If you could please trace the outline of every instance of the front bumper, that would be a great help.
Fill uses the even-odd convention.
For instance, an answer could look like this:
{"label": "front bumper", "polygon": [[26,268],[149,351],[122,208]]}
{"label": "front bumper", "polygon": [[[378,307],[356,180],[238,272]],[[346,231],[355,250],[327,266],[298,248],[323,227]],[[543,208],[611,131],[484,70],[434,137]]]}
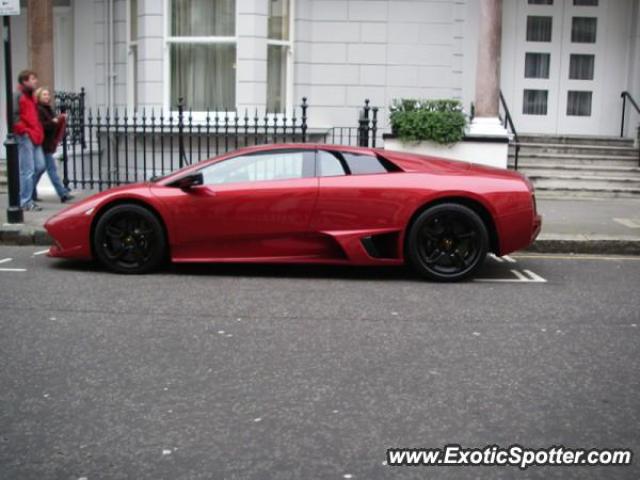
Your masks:
{"label": "front bumper", "polygon": [[63,258],[86,259],[91,259],[92,255],[90,245],[90,231],[91,221],[90,217],[83,215],[74,215],[70,216],[54,217],[47,221],[44,226],[49,235],[54,241],[54,245],[49,248],[48,257]]}

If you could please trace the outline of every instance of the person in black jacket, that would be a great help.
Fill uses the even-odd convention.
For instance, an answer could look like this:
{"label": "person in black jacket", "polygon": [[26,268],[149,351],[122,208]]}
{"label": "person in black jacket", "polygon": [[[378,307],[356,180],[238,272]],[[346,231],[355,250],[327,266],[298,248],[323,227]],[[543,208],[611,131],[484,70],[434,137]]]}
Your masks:
{"label": "person in black jacket", "polygon": [[[43,149],[45,159],[46,171],[60,199],[63,203],[74,198],[68,189],[64,187],[58,175],[53,154],[55,153],[60,135],[60,129],[64,127],[63,123],[65,119],[64,114],[56,115],[51,105],[51,95],[49,90],[43,87],[38,89],[35,94],[38,105],[38,112],[40,121],[43,127],[44,133]],[[43,172],[38,177],[34,179],[34,192],[38,181]]]}

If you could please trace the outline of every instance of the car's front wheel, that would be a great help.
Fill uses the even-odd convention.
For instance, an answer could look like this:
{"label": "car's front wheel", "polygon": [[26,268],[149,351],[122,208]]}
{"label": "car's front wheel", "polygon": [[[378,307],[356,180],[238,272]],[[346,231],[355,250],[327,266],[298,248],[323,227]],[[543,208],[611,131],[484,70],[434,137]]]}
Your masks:
{"label": "car's front wheel", "polygon": [[452,203],[444,203],[429,208],[420,214],[413,223],[408,233],[406,247],[406,257],[410,265],[422,276],[432,280],[449,282],[462,280],[474,274],[482,264],[487,254],[489,241],[487,229],[483,221],[475,211],[463,205]]}
{"label": "car's front wheel", "polygon": [[136,204],[120,204],[109,209],[100,217],[95,227],[93,238],[93,247],[96,258],[107,268],[115,272],[136,274],[147,273],[157,268],[166,257],[166,241],[162,225],[157,217],[148,209]]}

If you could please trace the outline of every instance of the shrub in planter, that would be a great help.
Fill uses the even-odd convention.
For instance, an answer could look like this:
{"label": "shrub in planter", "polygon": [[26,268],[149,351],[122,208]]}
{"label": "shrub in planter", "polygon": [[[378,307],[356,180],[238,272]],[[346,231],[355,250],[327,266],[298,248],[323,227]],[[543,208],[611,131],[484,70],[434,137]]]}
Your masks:
{"label": "shrub in planter", "polygon": [[446,99],[438,100],[400,99],[394,101],[390,108],[390,121],[393,134],[399,137],[402,142],[432,141],[441,144],[450,144],[458,142],[463,138],[466,125],[466,117],[459,101]]}

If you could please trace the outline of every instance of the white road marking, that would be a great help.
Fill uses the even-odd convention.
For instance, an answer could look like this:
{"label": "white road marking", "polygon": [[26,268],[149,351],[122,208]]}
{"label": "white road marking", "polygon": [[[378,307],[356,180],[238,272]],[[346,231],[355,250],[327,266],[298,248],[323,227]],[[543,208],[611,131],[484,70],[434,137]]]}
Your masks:
{"label": "white road marking", "polygon": [[604,256],[593,254],[571,254],[567,255],[559,254],[519,254],[515,257],[519,258],[540,259],[565,260],[596,260],[619,261],[640,261],[640,256]]}
{"label": "white road marking", "polygon": [[628,218],[613,218],[613,220],[629,228],[636,229],[640,228],[640,220]]}
{"label": "white road marking", "polygon": [[27,270],[23,268],[0,268],[0,272],[26,272]]}
{"label": "white road marking", "polygon": [[494,260],[499,263],[507,262],[511,263],[515,263],[517,262],[515,259],[508,255],[503,255],[505,256],[500,257],[492,253],[491,253],[487,255]]}
{"label": "white road marking", "polygon": [[520,281],[526,281],[527,279],[524,274],[521,273],[517,270],[512,270],[514,269],[510,270]]}
{"label": "white road marking", "polygon": [[538,283],[545,283],[548,281],[547,280],[535,273],[530,270],[526,269],[523,271],[528,274],[531,279],[530,281]]}
{"label": "white road marking", "polygon": [[9,262],[13,259],[11,258],[5,258],[0,260],[0,264]]}
{"label": "white road marking", "polygon": [[45,250],[38,251],[33,253],[33,256],[37,256],[42,255],[48,253],[49,249],[45,249]]}
{"label": "white road marking", "polygon": [[510,271],[514,276],[514,278],[477,278],[473,279],[474,282],[483,283],[546,283],[547,280],[535,273],[530,270],[526,269],[522,272],[518,270],[512,269]]}

